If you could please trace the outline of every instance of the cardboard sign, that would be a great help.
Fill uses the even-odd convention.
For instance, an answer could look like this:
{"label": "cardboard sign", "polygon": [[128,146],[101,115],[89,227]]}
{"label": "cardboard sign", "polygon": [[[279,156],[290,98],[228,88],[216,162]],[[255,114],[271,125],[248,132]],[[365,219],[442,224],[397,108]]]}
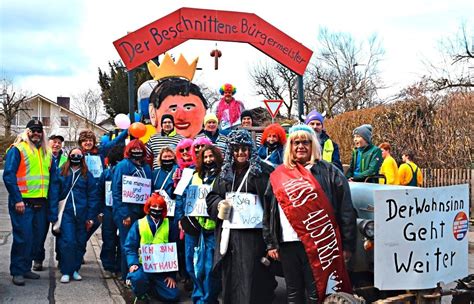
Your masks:
{"label": "cardboard sign", "polygon": [[257,195],[249,193],[243,193],[232,192],[230,193],[226,193],[226,199],[231,200],[232,207],[230,216],[229,221],[224,221],[223,228],[238,229],[243,229],[262,228],[263,208]]}
{"label": "cardboard sign", "polygon": [[182,195],[184,191],[189,184],[189,183],[191,180],[194,173],[194,169],[189,168],[185,168],[182,172],[181,178],[178,183],[175,189],[174,194],[178,195]]}
{"label": "cardboard sign", "polygon": [[185,205],[185,216],[209,216],[207,212],[207,208],[206,199],[207,195],[211,190],[211,185],[191,185],[188,187]]}
{"label": "cardboard sign", "polygon": [[146,200],[150,197],[151,193],[151,179],[144,178],[131,176],[122,175],[122,202],[126,203],[145,204]]}
{"label": "cardboard sign", "polygon": [[457,279],[465,277],[468,273],[468,242],[469,192],[468,185],[457,185],[448,187],[428,188],[418,188],[402,190],[380,190],[374,191],[375,213],[375,286],[382,290],[426,289],[435,287],[438,282],[451,282]]}
{"label": "cardboard sign", "polygon": [[167,217],[173,217],[175,214],[175,207],[176,205],[175,200],[171,199],[165,190],[157,190],[159,191],[154,191],[156,192],[161,196],[163,197],[166,203],[167,207]]}
{"label": "cardboard sign", "polygon": [[113,200],[111,186],[112,181],[105,181],[105,205],[109,207],[112,207],[113,205]]}
{"label": "cardboard sign", "polygon": [[113,42],[114,45],[127,69],[130,70],[183,43],[190,39],[195,39],[221,41],[246,42],[263,52],[299,75],[303,75],[312,55],[312,51],[297,41],[273,26],[255,14],[230,11],[211,10],[191,8],[181,8]]}
{"label": "cardboard sign", "polygon": [[99,155],[87,155],[86,154],[85,159],[88,169],[94,177],[95,178],[99,178],[101,175],[103,171],[103,168],[101,159]]}
{"label": "cardboard sign", "polygon": [[283,100],[264,100],[264,102],[268,111],[272,117],[273,118],[275,118],[278,113],[281,106],[283,102]]}
{"label": "cardboard sign", "polygon": [[156,244],[145,245],[141,245],[140,249],[140,253],[142,265],[144,272],[150,273],[154,273],[169,272],[178,271],[178,265],[177,248],[176,243],[172,243]]}

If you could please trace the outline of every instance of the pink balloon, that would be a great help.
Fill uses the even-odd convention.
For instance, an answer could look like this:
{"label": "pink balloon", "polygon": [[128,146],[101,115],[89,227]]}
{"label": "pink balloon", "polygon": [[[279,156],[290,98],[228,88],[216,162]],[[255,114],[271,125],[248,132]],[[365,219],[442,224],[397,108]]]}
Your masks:
{"label": "pink balloon", "polygon": [[120,113],[119,115],[118,113],[114,119],[114,121],[117,127],[121,129],[128,129],[131,123],[130,119],[127,115]]}

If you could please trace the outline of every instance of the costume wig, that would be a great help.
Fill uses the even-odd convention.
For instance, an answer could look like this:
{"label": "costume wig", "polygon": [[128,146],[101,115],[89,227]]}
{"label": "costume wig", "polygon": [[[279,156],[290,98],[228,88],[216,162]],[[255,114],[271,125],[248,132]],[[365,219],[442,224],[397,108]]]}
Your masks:
{"label": "costume wig", "polygon": [[162,218],[166,218],[167,214],[167,207],[165,199],[160,195],[157,193],[153,193],[147,200],[144,206],[144,210],[145,214],[149,214],[150,212],[151,207],[157,207],[162,210]]}
{"label": "costume wig", "polygon": [[176,147],[176,153],[178,166],[182,169],[186,168],[194,164],[194,159],[190,159],[192,160],[190,161],[184,161],[182,157],[181,149],[188,148],[188,152],[191,157],[192,158],[192,150],[193,140],[191,139],[185,138],[181,140],[180,141]]}
{"label": "costume wig", "polygon": [[224,92],[229,91],[231,91],[233,96],[236,92],[236,87],[231,84],[227,83],[223,85],[222,85],[219,90],[220,94],[223,95],[224,95]]}
{"label": "costume wig", "polygon": [[271,124],[264,129],[261,140],[261,144],[262,146],[266,142],[267,138],[270,134],[274,134],[277,135],[279,142],[281,145],[285,145],[286,141],[286,133],[282,126],[281,126],[277,123],[273,123],[275,124]]}
{"label": "costume wig", "polygon": [[143,156],[145,159],[146,149],[146,148],[144,144],[138,139],[134,139],[129,142],[125,148],[124,154],[124,158],[130,158],[131,154],[131,150],[139,150],[139,149],[143,151]]}

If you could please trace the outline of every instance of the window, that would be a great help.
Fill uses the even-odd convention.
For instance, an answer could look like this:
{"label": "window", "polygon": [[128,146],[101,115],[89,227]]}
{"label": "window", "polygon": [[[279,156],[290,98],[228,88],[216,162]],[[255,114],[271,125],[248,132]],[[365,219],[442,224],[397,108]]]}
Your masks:
{"label": "window", "polygon": [[40,121],[42,122],[43,126],[50,126],[50,117],[42,117]]}
{"label": "window", "polygon": [[63,127],[68,127],[69,125],[69,117],[67,116],[61,116],[60,119],[60,126]]}

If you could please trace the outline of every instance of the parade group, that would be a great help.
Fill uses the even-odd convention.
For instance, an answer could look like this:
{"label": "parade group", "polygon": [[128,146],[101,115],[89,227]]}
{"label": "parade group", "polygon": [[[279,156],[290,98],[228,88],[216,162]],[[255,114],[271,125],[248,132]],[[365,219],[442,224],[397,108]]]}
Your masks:
{"label": "parade group", "polygon": [[[390,154],[390,145],[384,142],[378,147],[372,143],[372,127],[364,124],[353,130],[354,147],[349,168],[344,175],[338,146],[325,132],[323,115],[312,110],[302,122],[285,129],[278,123],[270,124],[254,137],[249,130],[254,121],[253,113],[245,109],[243,103],[235,99],[236,87],[225,83],[220,89],[222,96],[215,113],[210,112],[199,87],[192,82],[195,65],[180,65],[181,56],[176,65],[171,58],[166,58],[159,67],[148,66],[156,82],[149,97],[149,119],[157,131],[146,142],[129,136],[130,130],[123,130],[114,138],[98,143],[95,134],[89,130],[80,131],[77,145],[66,153],[63,149],[64,138],[57,134],[47,134],[40,121],[32,119],[7,151],[3,177],[9,195],[8,203],[13,233],[10,268],[13,284],[25,286],[25,279],[39,279],[45,257],[45,240],[50,228],[55,237],[56,257],[61,274],[60,283],[82,280],[80,272],[89,239],[100,226],[102,235],[101,259],[104,279],[117,278],[133,290],[135,303],[147,303],[153,296],[162,301],[176,302],[181,298],[177,280],[184,280],[194,303],[272,303],[277,282],[275,274],[285,276],[288,303],[320,303],[328,294],[340,291],[353,293],[345,265],[354,250],[356,235],[356,214],[352,204],[349,182],[368,182],[420,186],[422,182],[421,171],[413,161],[413,154],[409,150],[403,153],[403,163],[399,168]],[[175,244],[169,250],[176,248],[177,256],[169,271],[145,268],[144,251],[153,251],[151,245]]]}

